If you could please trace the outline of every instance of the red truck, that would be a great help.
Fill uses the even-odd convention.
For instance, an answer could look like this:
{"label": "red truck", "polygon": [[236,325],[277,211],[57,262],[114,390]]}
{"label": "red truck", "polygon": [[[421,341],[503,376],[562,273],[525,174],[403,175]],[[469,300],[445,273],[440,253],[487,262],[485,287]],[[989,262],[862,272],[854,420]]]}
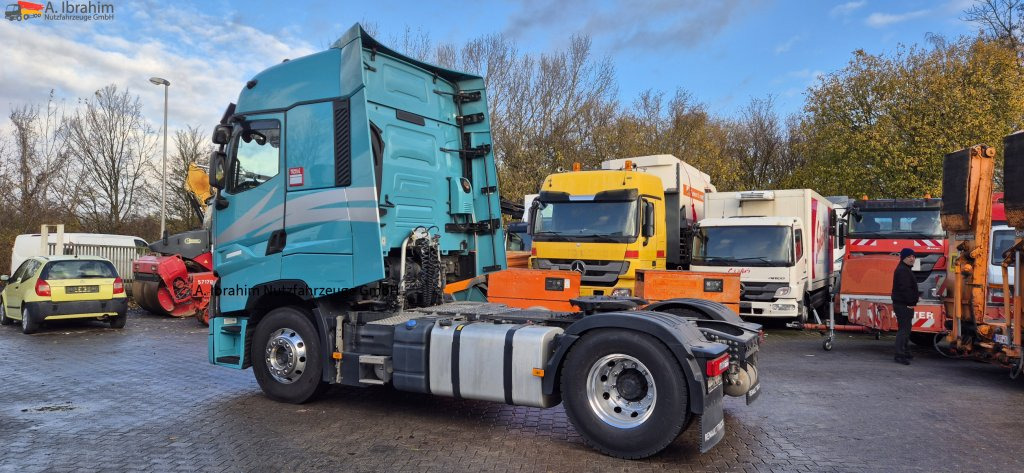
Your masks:
{"label": "red truck", "polygon": [[915,308],[912,340],[930,346],[936,333],[945,331],[945,317],[941,295],[947,272],[948,261],[947,242],[940,221],[941,199],[923,198],[919,199],[863,199],[852,202],[838,301],[839,313],[851,323],[875,331],[896,331],[897,325],[890,297],[893,271],[899,261],[898,253],[904,248],[912,248],[918,256],[913,269],[922,298]]}

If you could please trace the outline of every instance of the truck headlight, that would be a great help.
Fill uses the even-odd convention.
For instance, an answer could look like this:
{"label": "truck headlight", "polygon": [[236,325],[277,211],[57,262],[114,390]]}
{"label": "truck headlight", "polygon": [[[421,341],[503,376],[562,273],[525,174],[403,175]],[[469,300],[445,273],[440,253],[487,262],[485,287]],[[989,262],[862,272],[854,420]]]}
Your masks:
{"label": "truck headlight", "polygon": [[631,297],[631,289],[627,288],[616,288],[611,291],[611,296],[616,297]]}
{"label": "truck headlight", "polygon": [[796,304],[772,304],[770,308],[774,311],[795,311],[797,308]]}
{"label": "truck headlight", "polygon": [[779,298],[781,297],[788,296],[791,292],[791,287],[787,286],[785,286],[777,289],[774,295],[775,298]]}

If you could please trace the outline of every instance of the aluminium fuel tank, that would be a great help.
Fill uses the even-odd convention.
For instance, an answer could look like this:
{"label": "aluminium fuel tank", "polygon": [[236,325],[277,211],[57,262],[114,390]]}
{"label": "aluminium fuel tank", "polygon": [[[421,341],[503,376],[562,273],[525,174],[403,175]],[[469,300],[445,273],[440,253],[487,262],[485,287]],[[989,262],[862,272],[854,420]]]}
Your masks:
{"label": "aluminium fuel tank", "polygon": [[430,343],[430,389],[433,394],[537,407],[551,407],[557,403],[558,398],[544,395],[542,389],[543,371],[552,352],[552,343],[555,337],[563,332],[562,328],[526,325],[498,324],[480,322],[445,325],[435,324],[431,332]]}

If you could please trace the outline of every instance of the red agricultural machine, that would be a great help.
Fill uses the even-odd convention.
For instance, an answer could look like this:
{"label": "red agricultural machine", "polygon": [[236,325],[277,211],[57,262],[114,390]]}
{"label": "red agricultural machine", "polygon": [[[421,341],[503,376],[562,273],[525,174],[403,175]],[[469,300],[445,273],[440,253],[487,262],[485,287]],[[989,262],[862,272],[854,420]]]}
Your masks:
{"label": "red agricultural machine", "polygon": [[216,282],[216,277],[213,272],[213,264],[207,218],[205,218],[206,202],[211,193],[206,172],[192,163],[186,181],[186,187],[190,192],[193,208],[203,222],[203,229],[190,231],[168,236],[149,245],[153,253],[136,259],[133,264],[134,280],[132,284],[133,297],[140,307],[152,313],[178,317],[195,316],[202,324],[207,325],[209,317],[208,308],[212,290]]}

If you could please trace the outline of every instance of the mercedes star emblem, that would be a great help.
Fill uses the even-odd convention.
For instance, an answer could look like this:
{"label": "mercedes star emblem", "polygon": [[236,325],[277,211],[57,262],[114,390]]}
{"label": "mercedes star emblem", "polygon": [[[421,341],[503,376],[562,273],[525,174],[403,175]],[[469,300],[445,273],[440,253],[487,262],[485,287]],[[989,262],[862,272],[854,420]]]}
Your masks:
{"label": "mercedes star emblem", "polygon": [[584,274],[585,270],[585,265],[582,261],[578,260],[576,260],[572,262],[570,266],[570,270]]}

